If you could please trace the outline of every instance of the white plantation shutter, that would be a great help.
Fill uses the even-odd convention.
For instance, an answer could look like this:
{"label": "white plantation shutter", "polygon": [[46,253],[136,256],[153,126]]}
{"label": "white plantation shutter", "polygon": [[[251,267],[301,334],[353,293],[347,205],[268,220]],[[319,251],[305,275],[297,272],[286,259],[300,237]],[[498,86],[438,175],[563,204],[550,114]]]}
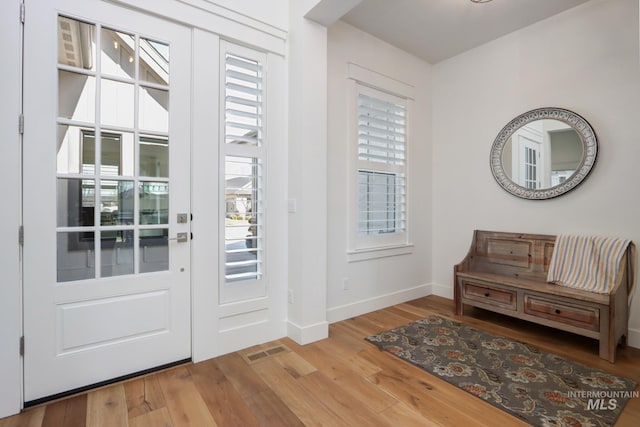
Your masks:
{"label": "white plantation shutter", "polygon": [[[263,145],[264,97],[264,78],[262,54],[245,48],[224,44],[228,47],[223,54],[224,88],[224,131],[222,148],[224,173],[224,275],[225,283],[233,287],[241,287],[260,280],[263,276],[264,244],[264,188],[263,181],[265,161],[265,149]],[[228,302],[240,299],[230,287],[223,287],[221,294],[221,302]]]}
{"label": "white plantation shutter", "polygon": [[367,89],[365,94],[362,88],[358,96],[358,171],[358,234],[362,236],[397,234],[404,233],[406,229],[406,139],[407,118],[405,100],[380,92],[378,97],[372,89]]}
{"label": "white plantation shutter", "polygon": [[358,159],[363,160],[388,164],[405,165],[405,148],[406,110],[405,106],[381,100],[361,93],[358,97]]}
{"label": "white plantation shutter", "polygon": [[250,144],[260,146],[262,137],[262,107],[263,97],[262,64],[257,62],[227,53],[225,60],[225,143]]}

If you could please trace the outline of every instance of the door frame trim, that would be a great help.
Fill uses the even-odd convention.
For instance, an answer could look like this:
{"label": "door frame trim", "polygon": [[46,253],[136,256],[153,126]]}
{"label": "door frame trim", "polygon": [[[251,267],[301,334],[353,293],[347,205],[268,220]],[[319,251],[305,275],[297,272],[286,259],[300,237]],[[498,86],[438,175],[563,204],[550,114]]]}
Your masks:
{"label": "door frame trim", "polygon": [[[3,284],[0,288],[0,335],[3,339],[3,344],[0,348],[0,374],[5,380],[0,385],[0,418],[19,413],[23,406],[23,361],[19,354],[19,340],[23,333],[22,258],[18,238],[18,230],[22,222],[22,157],[21,138],[17,130],[17,119],[22,110],[22,57],[23,53],[22,28],[19,17],[20,6],[23,0],[10,0],[4,9],[9,12],[15,9],[15,13],[4,13],[0,19],[0,34],[13,42],[2,44],[0,52],[6,58],[13,58],[21,66],[6,70],[6,75],[0,81],[0,88],[6,100],[0,107],[0,136],[11,143],[4,145],[0,159],[0,174],[4,182],[18,183],[6,189],[4,195],[5,206],[15,208],[9,212],[5,209],[6,216],[0,227],[0,235],[5,239],[6,245],[0,249],[0,266],[3,272]],[[252,28],[245,22],[235,22],[226,17],[216,17],[225,24],[222,28],[212,28],[211,23],[198,18],[199,24],[193,21],[193,5],[185,5],[178,7],[181,19],[169,18],[169,10],[151,12],[140,5],[147,0],[111,0],[112,3],[179,22],[193,29],[199,28],[219,36],[243,35],[242,41],[274,55],[268,61],[281,75],[268,83],[273,92],[286,91],[287,39],[288,29],[277,29],[265,33],[256,28]],[[269,338],[286,336],[286,309],[287,255],[278,255],[273,262],[277,272],[273,277],[276,284],[272,297]],[[197,337],[201,337],[204,331],[198,331],[198,322],[203,320],[202,316],[195,318],[194,313],[199,312],[196,293],[204,288],[195,284],[193,276],[191,280],[192,298],[192,358],[211,358],[210,349],[196,349]],[[275,120],[276,125],[271,128],[275,140],[287,141],[286,108],[280,106],[271,110],[269,121]],[[286,188],[287,167],[273,171],[275,181]],[[272,231],[283,234],[285,243],[281,249],[286,249],[287,222],[276,224]],[[278,145],[273,154],[287,156],[287,143]],[[287,218],[286,205],[278,205],[275,212]],[[192,261],[195,257],[192,249]]]}
{"label": "door frame trim", "polygon": [[0,348],[0,378],[4,378],[0,385],[0,418],[18,413],[22,406],[22,386],[23,368],[19,348],[19,343],[22,332],[21,252],[19,241],[19,228],[22,222],[21,177],[21,138],[18,128],[18,118],[22,110],[22,27],[19,17],[21,0],[9,0],[8,4],[3,5],[4,12],[0,18],[0,29],[1,39],[11,41],[0,45],[0,54],[8,64],[20,64],[14,67],[5,67],[3,77],[0,81],[0,91],[3,95],[4,101],[0,106],[0,139],[4,141],[0,161],[0,182],[13,183],[3,188],[3,220],[0,226],[0,235],[4,243],[0,248],[0,269],[3,279],[0,288],[0,336],[3,344]]}

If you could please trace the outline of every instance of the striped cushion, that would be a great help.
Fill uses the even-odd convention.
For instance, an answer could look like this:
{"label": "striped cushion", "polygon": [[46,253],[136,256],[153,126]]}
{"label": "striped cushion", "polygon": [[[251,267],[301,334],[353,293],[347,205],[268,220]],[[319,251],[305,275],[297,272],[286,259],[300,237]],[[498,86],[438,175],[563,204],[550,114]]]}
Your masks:
{"label": "striped cushion", "polygon": [[620,261],[626,250],[632,243],[629,239],[583,236],[559,235],[556,240],[548,272],[547,281],[556,284],[598,293],[607,294],[613,290],[620,265]]}

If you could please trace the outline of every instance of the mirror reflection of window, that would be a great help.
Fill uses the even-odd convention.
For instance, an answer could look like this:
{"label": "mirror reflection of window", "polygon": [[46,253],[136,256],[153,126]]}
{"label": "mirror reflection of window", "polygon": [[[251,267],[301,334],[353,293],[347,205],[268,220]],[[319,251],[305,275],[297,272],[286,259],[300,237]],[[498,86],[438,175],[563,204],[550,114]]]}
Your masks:
{"label": "mirror reflection of window", "polygon": [[558,120],[544,119],[530,122],[516,130],[505,145],[503,151],[503,165],[505,172],[513,182],[527,189],[544,189],[553,187],[566,181],[578,168],[583,156],[583,144],[577,132],[569,125]]}

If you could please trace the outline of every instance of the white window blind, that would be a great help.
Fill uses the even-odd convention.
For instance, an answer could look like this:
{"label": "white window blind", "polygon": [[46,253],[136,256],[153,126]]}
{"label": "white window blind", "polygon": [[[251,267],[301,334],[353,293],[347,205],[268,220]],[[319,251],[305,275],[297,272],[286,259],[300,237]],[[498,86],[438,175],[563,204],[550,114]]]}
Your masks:
{"label": "white window blind", "polygon": [[375,98],[361,93],[358,97],[358,159],[386,164],[405,165],[405,148],[406,110],[405,106]]}
{"label": "white window blind", "polygon": [[262,138],[262,105],[263,99],[262,64],[256,61],[226,53],[225,76],[225,143],[247,144],[260,147]]}
{"label": "white window blind", "polygon": [[259,280],[263,276],[264,243],[263,224],[264,226],[263,173],[265,158],[263,146],[263,100],[264,96],[263,65],[260,60],[227,51],[224,55],[224,142],[222,149],[224,162],[224,186],[225,222],[224,226],[225,282],[229,284]]}
{"label": "white window blind", "polygon": [[403,99],[393,97],[380,93],[379,98],[372,94],[373,90],[367,90],[367,93],[358,93],[358,235],[365,236],[404,233],[406,225],[406,108]]}

